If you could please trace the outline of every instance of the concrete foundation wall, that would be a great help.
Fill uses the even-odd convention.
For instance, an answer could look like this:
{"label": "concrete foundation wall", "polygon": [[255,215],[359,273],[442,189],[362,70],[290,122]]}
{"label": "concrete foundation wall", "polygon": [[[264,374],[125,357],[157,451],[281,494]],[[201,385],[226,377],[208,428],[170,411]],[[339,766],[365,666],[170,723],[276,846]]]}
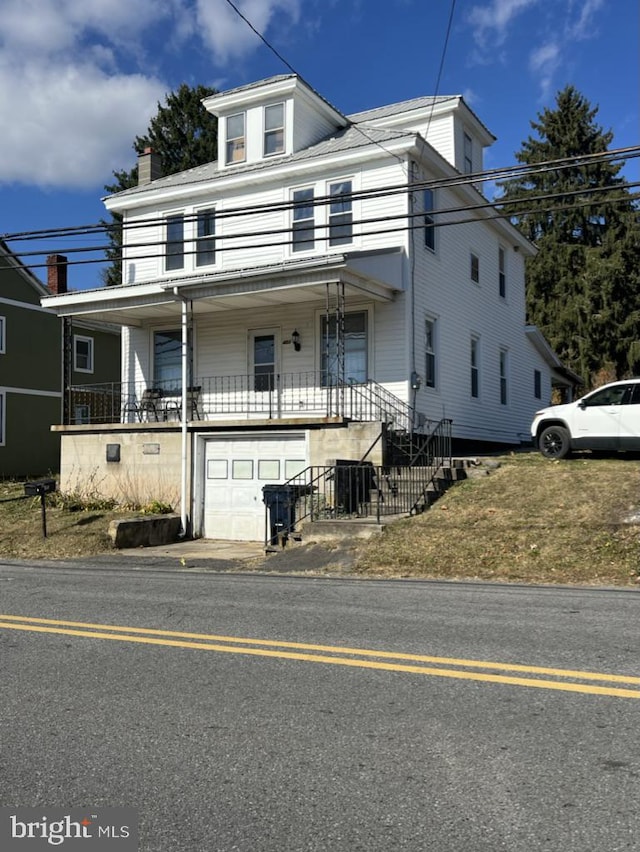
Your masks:
{"label": "concrete foundation wall", "polygon": [[383,443],[382,439],[373,444],[381,433],[382,425],[379,421],[378,422],[353,423],[335,428],[328,427],[320,430],[309,430],[309,440],[310,464],[319,466],[333,463],[337,459],[347,459],[360,460],[370,451],[366,456],[366,460],[376,465],[382,464]]}
{"label": "concrete foundation wall", "polygon": [[[165,502],[175,508],[179,506],[181,483],[181,434],[177,432],[114,432],[100,433],[67,433],[62,435],[61,452],[60,491],[68,493],[77,493],[81,495],[98,495],[115,499],[119,502],[143,505],[153,500]],[[107,449],[117,455],[119,446],[120,461],[107,461]]]}

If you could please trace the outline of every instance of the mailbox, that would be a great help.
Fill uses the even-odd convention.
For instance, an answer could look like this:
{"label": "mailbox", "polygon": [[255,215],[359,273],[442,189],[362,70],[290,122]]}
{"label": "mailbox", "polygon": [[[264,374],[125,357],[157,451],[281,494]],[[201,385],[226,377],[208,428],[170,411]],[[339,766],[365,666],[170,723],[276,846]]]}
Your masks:
{"label": "mailbox", "polygon": [[25,492],[25,496],[42,496],[48,493],[55,492],[56,488],[56,479],[44,479],[25,483],[24,488]]}

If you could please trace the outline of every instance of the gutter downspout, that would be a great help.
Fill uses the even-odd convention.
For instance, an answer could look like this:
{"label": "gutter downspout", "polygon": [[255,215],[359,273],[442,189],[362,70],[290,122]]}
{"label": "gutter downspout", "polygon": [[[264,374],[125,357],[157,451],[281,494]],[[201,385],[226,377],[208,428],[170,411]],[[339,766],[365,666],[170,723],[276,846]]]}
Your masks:
{"label": "gutter downspout", "polygon": [[188,299],[181,295],[178,287],[173,287],[173,294],[181,300],[181,359],[182,381],[181,416],[181,491],[180,504],[181,527],[180,538],[186,537],[188,528],[187,495],[188,489],[188,444],[187,417],[188,391],[187,387],[188,375]]}

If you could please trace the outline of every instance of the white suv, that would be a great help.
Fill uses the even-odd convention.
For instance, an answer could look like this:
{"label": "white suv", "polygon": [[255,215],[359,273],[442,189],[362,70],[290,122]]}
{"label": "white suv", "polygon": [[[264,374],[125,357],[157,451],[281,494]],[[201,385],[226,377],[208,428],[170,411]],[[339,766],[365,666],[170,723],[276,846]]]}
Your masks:
{"label": "white suv", "polygon": [[574,402],[549,407],[536,412],[531,428],[533,442],[545,457],[555,459],[565,458],[572,450],[640,451],[640,377],[605,385]]}

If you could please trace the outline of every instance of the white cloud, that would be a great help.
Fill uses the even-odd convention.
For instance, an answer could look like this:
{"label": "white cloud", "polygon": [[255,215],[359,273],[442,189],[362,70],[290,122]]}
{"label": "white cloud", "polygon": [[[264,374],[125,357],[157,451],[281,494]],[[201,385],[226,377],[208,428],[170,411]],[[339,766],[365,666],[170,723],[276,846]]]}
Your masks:
{"label": "white cloud", "polygon": [[[223,62],[229,59],[243,56],[262,44],[259,38],[225,0],[196,0],[198,21],[204,39],[214,51],[218,62]],[[277,12],[287,13],[295,24],[299,18],[301,0],[235,0],[235,6],[257,31],[267,38],[269,25]]]}
{"label": "white cloud", "polygon": [[[170,88],[154,69],[162,66],[164,53],[206,45],[216,65],[254,50],[261,42],[225,0],[3,0],[0,41],[0,183],[21,183],[45,187],[100,187],[111,179],[111,171],[133,163],[132,143],[135,136],[145,132],[150,119]],[[298,23],[302,0],[235,0],[236,6],[264,35],[275,22]],[[160,51],[153,45],[154,35],[161,38]]]}
{"label": "white cloud", "polygon": [[536,4],[541,0],[491,0],[489,4],[473,6],[468,15],[468,20],[474,30],[474,38],[478,46],[482,49],[490,49],[503,44],[507,36],[510,25],[517,16]]}
{"label": "white cloud", "polygon": [[577,19],[569,25],[568,32],[568,37],[575,39],[585,39],[593,37],[594,33],[594,21],[596,14],[603,6],[604,0],[581,0],[576,4],[575,0],[571,0],[569,12],[571,14],[576,6],[578,10]]}
{"label": "white cloud", "polygon": [[540,89],[540,94],[541,100],[547,100],[550,93],[553,87],[553,81],[556,73],[561,63],[562,51],[561,45],[556,41],[552,41],[542,45],[531,52],[529,59],[529,67],[533,74],[537,77]]}

